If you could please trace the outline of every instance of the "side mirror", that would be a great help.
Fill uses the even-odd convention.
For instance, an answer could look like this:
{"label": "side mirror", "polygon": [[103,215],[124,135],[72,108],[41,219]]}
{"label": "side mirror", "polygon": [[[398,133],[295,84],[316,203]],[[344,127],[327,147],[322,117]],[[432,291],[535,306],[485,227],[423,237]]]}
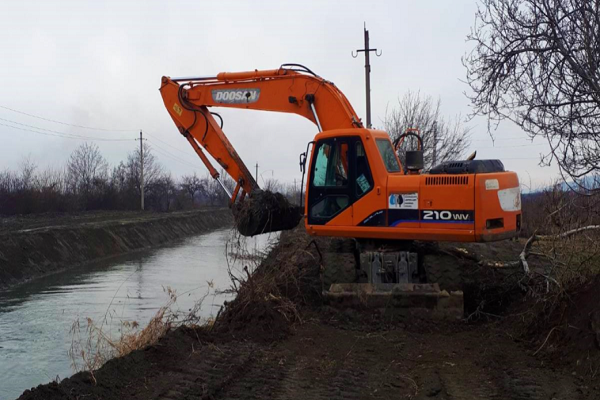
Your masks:
{"label": "side mirror", "polygon": [[299,159],[300,170],[303,174],[305,172],[306,158],[306,152],[304,152],[300,154]]}

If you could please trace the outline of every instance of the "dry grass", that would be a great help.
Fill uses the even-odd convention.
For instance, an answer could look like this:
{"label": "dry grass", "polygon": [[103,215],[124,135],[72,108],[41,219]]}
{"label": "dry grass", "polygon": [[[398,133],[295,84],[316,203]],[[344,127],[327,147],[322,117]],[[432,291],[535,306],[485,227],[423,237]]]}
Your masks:
{"label": "dry grass", "polygon": [[106,315],[100,324],[87,317],[83,327],[80,319],[75,320],[70,331],[72,341],[69,353],[73,370],[77,372],[84,371],[90,372],[93,381],[95,382],[94,371],[98,369],[108,361],[116,357],[122,357],[136,350],[140,350],[155,344],[170,331],[180,326],[195,326],[203,324],[210,324],[212,320],[203,320],[200,314],[203,300],[207,297],[212,288],[212,282],[208,282],[208,291],[194,305],[187,314],[182,315],[173,308],[177,301],[177,293],[169,287],[163,289],[168,297],[167,303],[158,310],[145,327],[141,328],[138,322],[118,320],[118,336],[114,338],[111,333],[114,327]]}
{"label": "dry grass", "polygon": [[524,335],[537,343],[537,353],[555,348],[556,343],[564,343],[558,346],[571,346],[571,340],[580,341],[570,336],[574,326],[578,326],[579,332],[586,331],[590,315],[582,317],[586,304],[581,302],[581,295],[588,292],[598,280],[600,273],[600,229],[586,229],[600,224],[600,196],[588,196],[559,190],[555,188],[537,195],[531,200],[527,211],[524,207],[523,216],[527,224],[530,236],[538,239],[531,248],[528,261],[532,267],[530,275],[516,269],[516,278],[510,282],[524,294],[526,298],[511,316],[516,318]]}
{"label": "dry grass", "polygon": [[523,231],[528,237],[534,235],[539,239],[532,248],[530,258],[543,267],[538,272],[537,278],[544,278],[539,291],[540,296],[550,295],[551,296],[562,295],[583,286],[600,273],[600,230],[584,230],[571,236],[569,232],[586,227],[593,227],[600,224],[600,196],[584,191],[577,192],[562,190],[562,184],[558,183],[542,192],[523,197]]}

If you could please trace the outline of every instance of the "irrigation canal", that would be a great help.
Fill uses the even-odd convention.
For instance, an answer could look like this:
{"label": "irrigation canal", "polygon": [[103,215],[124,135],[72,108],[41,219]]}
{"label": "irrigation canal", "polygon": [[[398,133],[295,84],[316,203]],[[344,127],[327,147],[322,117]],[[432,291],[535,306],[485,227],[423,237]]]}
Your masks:
{"label": "irrigation canal", "polygon": [[103,331],[118,339],[123,321],[136,322],[144,327],[161,307],[168,303],[169,297],[165,288],[172,288],[177,294],[177,300],[171,309],[185,313],[209,292],[202,303],[201,314],[204,319],[216,315],[220,307],[231,295],[218,292],[231,287],[228,266],[237,272],[254,257],[239,257],[240,248],[252,256],[260,255],[277,237],[273,235],[264,235],[251,238],[234,238],[229,228],[193,237],[157,249],[132,254],[80,267],[42,278],[0,293],[0,400],[15,399],[26,389],[57,379],[63,379],[73,373],[69,353],[74,335],[69,332],[77,320],[84,335],[88,317],[103,327]]}

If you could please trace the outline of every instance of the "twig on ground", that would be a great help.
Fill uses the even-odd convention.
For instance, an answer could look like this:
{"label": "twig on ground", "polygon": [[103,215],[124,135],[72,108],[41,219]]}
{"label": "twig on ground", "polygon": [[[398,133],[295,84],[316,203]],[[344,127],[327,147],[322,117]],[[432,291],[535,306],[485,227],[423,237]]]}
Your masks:
{"label": "twig on ground", "polygon": [[527,260],[528,255],[529,257],[529,253],[533,244],[537,239],[536,233],[534,231],[534,233],[528,240],[522,252],[520,253],[519,258],[525,274],[529,275],[530,271],[529,266]]}
{"label": "twig on ground", "polygon": [[551,329],[546,338],[540,347],[537,351],[533,353],[534,356],[538,354],[545,345],[547,342],[550,336],[554,330],[560,327],[561,326],[556,326]]}

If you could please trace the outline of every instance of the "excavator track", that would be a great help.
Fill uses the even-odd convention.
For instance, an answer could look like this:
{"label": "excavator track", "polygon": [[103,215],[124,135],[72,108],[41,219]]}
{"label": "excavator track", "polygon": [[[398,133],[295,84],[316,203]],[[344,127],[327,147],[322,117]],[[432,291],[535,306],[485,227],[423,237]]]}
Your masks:
{"label": "excavator track", "polygon": [[[403,251],[387,251],[383,252],[373,251],[373,246],[357,246],[354,240],[333,239],[329,249],[323,255],[323,295],[330,305],[340,308],[375,309],[380,310],[385,314],[394,315],[426,315],[433,318],[452,319],[462,318],[464,314],[464,295],[462,289],[462,271],[449,256],[442,255],[411,252],[406,250],[415,247],[409,243],[399,243]],[[403,268],[407,269],[396,282],[382,282],[381,279],[389,278],[389,274],[377,277],[376,271],[384,267],[373,268],[373,262],[378,256],[382,262],[397,261],[393,268],[397,275]],[[390,246],[389,242],[384,244]]]}

